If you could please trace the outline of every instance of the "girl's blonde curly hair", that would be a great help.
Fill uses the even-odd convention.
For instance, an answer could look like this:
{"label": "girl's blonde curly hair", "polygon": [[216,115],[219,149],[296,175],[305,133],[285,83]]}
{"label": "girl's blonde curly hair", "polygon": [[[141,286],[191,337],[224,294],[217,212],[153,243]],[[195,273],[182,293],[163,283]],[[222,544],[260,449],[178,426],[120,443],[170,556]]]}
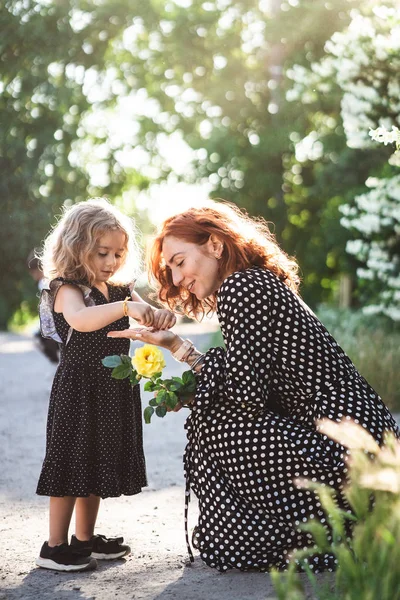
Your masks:
{"label": "girl's blonde curly hair", "polygon": [[135,280],[141,269],[141,264],[139,247],[137,242],[138,232],[132,219],[124,215],[105,198],[93,198],[64,208],[63,213],[57,223],[44,241],[42,252],[38,254],[45,278],[51,280],[57,277],[62,277],[67,279],[84,280],[92,286],[96,278],[92,266],[92,258],[97,248],[99,239],[104,235],[113,231],[121,231],[125,237],[125,249],[121,267],[109,283],[116,284],[127,284]]}

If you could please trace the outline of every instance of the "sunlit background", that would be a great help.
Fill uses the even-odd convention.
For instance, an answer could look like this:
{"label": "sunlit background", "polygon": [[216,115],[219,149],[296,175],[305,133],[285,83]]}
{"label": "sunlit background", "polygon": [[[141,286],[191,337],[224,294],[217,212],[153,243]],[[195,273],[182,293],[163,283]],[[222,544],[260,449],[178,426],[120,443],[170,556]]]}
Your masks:
{"label": "sunlit background", "polygon": [[29,252],[40,244],[66,201],[67,205],[94,196],[105,195],[138,221],[144,240],[166,216],[210,197],[225,199],[268,221],[282,247],[297,258],[301,267],[303,297],[337,335],[363,373],[379,371],[381,380],[370,381],[386,394],[387,402],[400,402],[397,370],[400,312],[400,180],[396,138],[400,120],[400,8],[398,0],[211,0],[95,0],[4,0],[0,9],[0,119],[1,269],[0,327],[21,328],[36,315],[37,291],[25,265]]}

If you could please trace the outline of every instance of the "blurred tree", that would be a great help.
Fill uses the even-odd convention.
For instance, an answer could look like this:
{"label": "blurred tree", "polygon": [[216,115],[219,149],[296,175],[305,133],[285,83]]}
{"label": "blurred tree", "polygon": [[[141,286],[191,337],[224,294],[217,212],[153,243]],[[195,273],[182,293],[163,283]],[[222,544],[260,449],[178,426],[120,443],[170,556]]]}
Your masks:
{"label": "blurred tree", "polygon": [[[33,309],[37,302],[35,285],[27,273],[26,260],[30,251],[40,244],[64,201],[73,202],[84,199],[90,194],[105,193],[111,196],[120,191],[127,177],[116,170],[105,187],[89,186],[88,173],[73,161],[74,144],[82,134],[80,121],[92,104],[88,93],[97,73],[104,71],[109,38],[115,36],[127,25],[126,2],[104,2],[99,7],[89,2],[49,2],[6,0],[0,7],[0,111],[1,117],[0,140],[0,203],[2,214],[0,221],[1,252],[0,257],[0,328],[4,328],[10,317],[24,299]],[[133,10],[137,3],[130,3]]]}
{"label": "blurred tree", "polygon": [[[308,108],[314,112],[309,118],[300,103],[287,102],[286,95],[292,84],[284,75],[294,64],[308,65],[323,56],[326,39],[349,23],[349,11],[359,0],[336,0],[334,4],[321,0],[190,0],[143,3],[138,0],[103,0],[95,3],[84,0],[58,1],[6,0],[0,10],[0,106],[3,123],[0,132],[0,158],[3,176],[0,187],[2,209],[0,275],[3,292],[0,308],[0,326],[4,326],[11,313],[33,289],[24,275],[26,254],[42,239],[64,200],[73,202],[94,194],[106,194],[134,210],[134,190],[145,190],[151,182],[181,178],[191,182],[207,181],[212,185],[214,197],[221,196],[274,223],[277,236],[287,251],[296,254],[306,274],[304,298],[312,304],[331,293],[331,281],[343,267],[337,257],[343,252],[348,233],[337,227],[337,208],[346,198],[348,180],[356,187],[362,179],[351,155],[345,160],[340,154],[344,138],[340,123],[340,96],[331,92]],[[327,112],[333,118],[327,124],[325,162],[300,161],[295,153],[296,142],[313,132],[313,119]],[[193,166],[181,176],[172,170],[170,153],[160,151],[168,135],[187,141]],[[337,173],[338,160],[342,164],[339,180]]]}
{"label": "blurred tree", "polygon": [[[192,182],[205,181],[211,184],[213,197],[223,197],[274,223],[277,237],[287,251],[296,255],[305,273],[304,298],[313,305],[332,296],[334,280],[344,268],[354,272],[356,260],[342,259],[349,233],[339,226],[339,207],[351,194],[350,187],[358,189],[363,184],[368,166],[351,152],[341,155],[345,142],[340,116],[340,93],[336,91],[320,99],[305,111],[304,106],[287,100],[286,95],[293,83],[284,74],[295,64],[308,65],[325,55],[324,45],[332,33],[345,27],[350,19],[349,12],[358,2],[351,0],[339,0],[334,3],[311,0],[285,2],[278,0],[233,2],[226,0],[211,2],[193,0],[183,6],[169,1],[159,8],[158,28],[151,19],[137,16],[119,44],[114,46],[119,80],[133,87],[144,86],[141,91],[158,109],[140,118],[139,144],[156,154],[154,162],[160,177],[172,177],[168,162],[158,155],[157,140],[164,134],[179,133],[194,151],[193,170],[184,178]],[[308,157],[305,164],[295,157],[296,142],[306,137],[313,129],[318,118],[326,118],[324,141],[326,161],[316,163]]]}

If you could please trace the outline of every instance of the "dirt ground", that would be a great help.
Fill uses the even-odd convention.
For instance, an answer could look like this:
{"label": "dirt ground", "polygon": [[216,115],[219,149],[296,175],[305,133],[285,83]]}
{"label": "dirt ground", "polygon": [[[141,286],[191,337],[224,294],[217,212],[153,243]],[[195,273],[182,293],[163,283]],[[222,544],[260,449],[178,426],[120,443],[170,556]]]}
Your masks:
{"label": "dirt ground", "polygon": [[[163,419],[153,418],[151,425],[144,425],[144,434],[149,486],[139,495],[102,501],[96,532],[111,536],[122,535],[132,548],[132,554],[125,559],[109,563],[99,562],[99,568],[92,572],[72,574],[52,572],[37,568],[34,561],[48,532],[47,512],[48,499],[34,495],[44,453],[47,404],[55,367],[37,351],[30,336],[0,333],[0,599],[19,600],[108,600],[113,598],[139,600],[277,600],[268,574],[233,571],[223,574],[204,566],[197,553],[193,564],[188,563],[184,535],[184,489],[182,458],[185,442],[184,423],[186,413],[184,409]],[[191,329],[183,332],[201,347],[209,334]],[[166,356],[169,375],[179,374],[182,366]],[[193,498],[190,507],[190,531],[196,523],[196,504]]]}

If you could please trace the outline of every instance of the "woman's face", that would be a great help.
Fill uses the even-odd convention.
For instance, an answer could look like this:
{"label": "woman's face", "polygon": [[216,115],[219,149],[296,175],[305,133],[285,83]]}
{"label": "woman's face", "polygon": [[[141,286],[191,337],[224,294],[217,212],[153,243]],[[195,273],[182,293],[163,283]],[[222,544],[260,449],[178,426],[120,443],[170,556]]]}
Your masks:
{"label": "woman's face", "polygon": [[222,255],[223,245],[219,240],[214,240],[210,238],[206,244],[200,245],[182,240],[172,236],[166,236],[164,240],[162,249],[165,262],[171,270],[174,285],[178,287],[182,286],[192,293],[200,300],[207,298],[217,291],[221,284],[223,279],[219,271],[219,257]]}

